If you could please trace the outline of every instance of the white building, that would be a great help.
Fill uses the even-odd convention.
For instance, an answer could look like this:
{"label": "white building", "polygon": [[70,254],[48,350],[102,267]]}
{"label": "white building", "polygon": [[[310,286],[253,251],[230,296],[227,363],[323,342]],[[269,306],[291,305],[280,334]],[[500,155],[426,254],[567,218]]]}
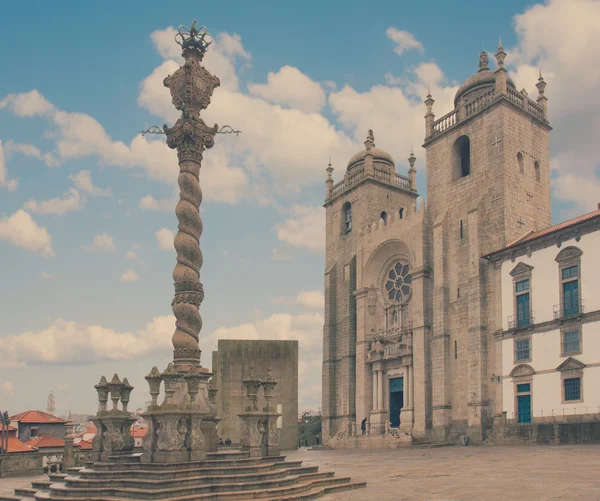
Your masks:
{"label": "white building", "polygon": [[501,391],[495,391],[496,407],[502,409],[508,422],[519,423],[566,420],[575,415],[591,418],[600,411],[600,332],[600,203],[596,211],[537,232],[530,232],[503,249],[485,256],[495,267],[495,282],[489,285],[500,292],[496,297],[496,317],[502,321],[502,329],[494,333],[495,346],[490,348],[496,358],[494,366],[501,367],[501,374],[493,374],[490,379],[501,386]]}

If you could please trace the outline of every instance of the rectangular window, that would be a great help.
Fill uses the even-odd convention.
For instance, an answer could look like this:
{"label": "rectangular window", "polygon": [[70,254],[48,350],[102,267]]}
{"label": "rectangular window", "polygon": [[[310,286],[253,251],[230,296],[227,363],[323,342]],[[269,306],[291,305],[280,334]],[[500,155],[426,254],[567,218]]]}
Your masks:
{"label": "rectangular window", "polygon": [[578,289],[579,282],[577,279],[572,281],[563,283],[563,316],[567,317],[570,316],[579,314],[580,312],[579,292]]}
{"label": "rectangular window", "polygon": [[564,391],[565,401],[575,401],[581,399],[580,377],[576,378],[564,379]]}
{"label": "rectangular window", "polygon": [[523,361],[530,360],[530,338],[524,339],[517,339],[515,345],[516,343],[516,361]]}
{"label": "rectangular window", "polygon": [[566,280],[578,277],[578,265],[577,265],[566,268],[565,267],[562,271],[562,280]]}
{"label": "rectangular window", "polygon": [[529,293],[522,293],[517,296],[517,327],[523,327],[527,326],[531,324],[530,317],[530,297]]}
{"label": "rectangular window", "polygon": [[517,392],[520,393],[529,393],[530,391],[530,385],[529,383],[527,384],[518,384],[517,387]]}
{"label": "rectangular window", "polygon": [[569,331],[564,332],[563,345],[563,353],[566,354],[572,353],[576,353],[580,352],[579,330],[575,330]]}
{"label": "rectangular window", "polygon": [[516,283],[516,291],[517,293],[529,290],[529,279],[525,279],[527,280],[523,280]]}

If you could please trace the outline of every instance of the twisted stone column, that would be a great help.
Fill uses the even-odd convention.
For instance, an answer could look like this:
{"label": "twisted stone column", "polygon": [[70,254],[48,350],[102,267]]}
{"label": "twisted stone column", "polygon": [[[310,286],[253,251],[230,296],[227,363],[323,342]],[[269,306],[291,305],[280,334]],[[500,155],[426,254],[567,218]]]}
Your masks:
{"label": "twisted stone column", "polygon": [[203,287],[200,281],[200,270],[203,260],[199,242],[203,227],[199,209],[202,199],[199,176],[204,149],[212,147],[219,126],[208,127],[198,114],[208,106],[214,89],[220,85],[219,79],[207,71],[201,63],[209,44],[207,33],[197,29],[194,22],[188,33],[179,32],[177,41],[182,47],[185,64],[164,80],[164,85],[169,88],[174,106],[182,112],[181,116],[172,128],[163,126],[169,148],[177,149],[180,172],[178,178],[180,197],[176,210],[178,221],[178,231],[174,243],[177,254],[177,262],[173,274],[175,292],[172,307],[176,320],[176,328],[173,338],[175,371],[186,372],[193,366],[200,367],[199,333],[202,327],[202,321],[199,311],[199,307],[204,297]]}

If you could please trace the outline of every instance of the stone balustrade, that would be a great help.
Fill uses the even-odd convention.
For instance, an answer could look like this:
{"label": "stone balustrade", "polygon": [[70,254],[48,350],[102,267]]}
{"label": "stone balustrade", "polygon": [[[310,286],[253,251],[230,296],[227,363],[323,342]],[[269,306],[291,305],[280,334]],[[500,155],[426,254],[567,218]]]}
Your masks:
{"label": "stone balustrade", "polygon": [[329,199],[333,199],[343,194],[367,178],[374,179],[383,183],[401,188],[408,191],[416,191],[411,188],[410,178],[388,170],[375,166],[372,174],[368,174],[364,165],[351,169],[353,170],[344,177],[344,179],[333,185]]}
{"label": "stone balustrade", "polygon": [[433,122],[429,134],[429,138],[437,136],[453,128],[460,123],[483,110],[487,109],[495,102],[502,97],[521,109],[526,113],[541,121],[547,122],[544,108],[539,104],[528,97],[524,91],[520,92],[511,87],[507,87],[506,94],[496,94],[495,89],[491,89],[485,93],[466,103],[459,104],[457,108]]}

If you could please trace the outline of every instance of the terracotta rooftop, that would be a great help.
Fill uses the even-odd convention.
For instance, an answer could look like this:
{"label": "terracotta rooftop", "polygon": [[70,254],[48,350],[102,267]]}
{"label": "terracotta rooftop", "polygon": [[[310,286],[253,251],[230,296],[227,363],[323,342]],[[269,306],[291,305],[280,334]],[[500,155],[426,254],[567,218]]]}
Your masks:
{"label": "terracotta rooftop", "polygon": [[27,452],[36,451],[37,449],[13,437],[8,437],[8,452],[10,453]]}
{"label": "terracotta rooftop", "polygon": [[146,435],[147,431],[147,427],[143,427],[133,426],[132,425],[131,430],[132,437],[143,437]]}
{"label": "terracotta rooftop", "polygon": [[45,412],[34,410],[29,410],[10,417],[11,421],[17,421],[23,423],[66,423],[67,421],[51,414]]}
{"label": "terracotta rooftop", "polygon": [[598,204],[598,208],[597,210],[552,226],[546,228],[538,231],[531,231],[525,234],[518,239],[512,242],[503,248],[486,255],[484,257],[488,258],[498,253],[521,245],[527,242],[530,242],[537,239],[572,227],[584,222],[600,217],[600,204]]}
{"label": "terracotta rooftop", "polygon": [[82,450],[92,450],[92,443],[88,441],[82,440],[81,440],[78,445],[81,451]]}
{"label": "terracotta rooftop", "polygon": [[32,446],[37,448],[64,447],[65,445],[64,440],[49,436],[39,436],[25,442],[26,445]]}

